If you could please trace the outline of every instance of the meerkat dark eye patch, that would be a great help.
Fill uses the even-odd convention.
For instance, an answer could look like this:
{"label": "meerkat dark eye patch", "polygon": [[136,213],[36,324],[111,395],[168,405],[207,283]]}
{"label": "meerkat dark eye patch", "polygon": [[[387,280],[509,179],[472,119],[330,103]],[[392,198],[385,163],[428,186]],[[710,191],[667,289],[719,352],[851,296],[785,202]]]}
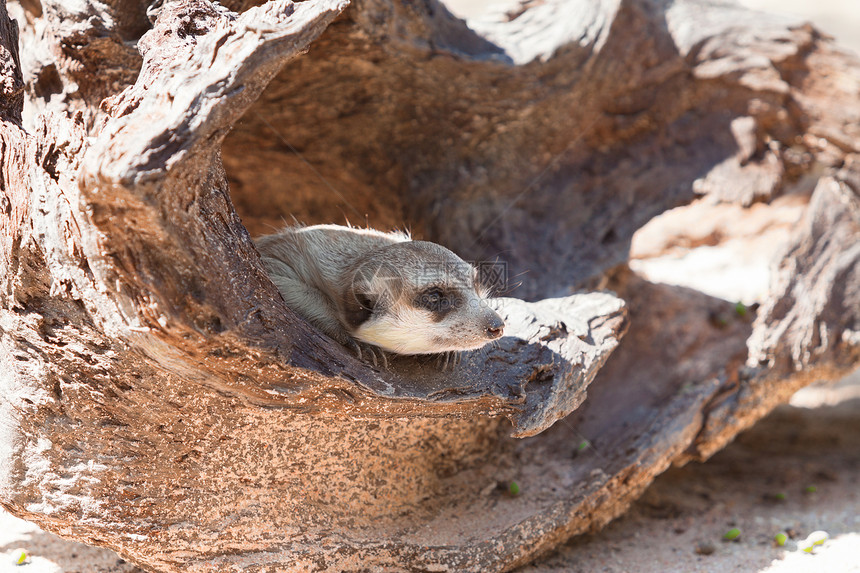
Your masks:
{"label": "meerkat dark eye patch", "polygon": [[355,329],[371,318],[375,303],[370,297],[365,294],[359,293],[355,293],[355,295],[348,300],[345,306],[344,313],[347,324],[352,328]]}
{"label": "meerkat dark eye patch", "polygon": [[443,303],[445,296],[442,290],[438,288],[432,288],[421,292],[418,296],[415,302],[415,305],[430,311],[435,311],[439,310]]}
{"label": "meerkat dark eye patch", "polygon": [[440,321],[455,308],[458,298],[439,288],[433,287],[420,293],[415,301],[415,306],[424,309],[433,313],[433,318],[436,322]]}

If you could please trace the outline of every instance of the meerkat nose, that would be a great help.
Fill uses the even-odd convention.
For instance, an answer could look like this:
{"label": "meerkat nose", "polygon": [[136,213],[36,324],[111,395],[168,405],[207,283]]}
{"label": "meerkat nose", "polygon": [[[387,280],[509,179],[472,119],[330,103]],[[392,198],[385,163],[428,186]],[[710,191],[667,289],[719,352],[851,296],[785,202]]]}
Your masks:
{"label": "meerkat nose", "polygon": [[497,315],[490,318],[489,323],[486,329],[486,333],[487,337],[491,339],[495,339],[501,337],[503,333],[505,324],[503,320]]}

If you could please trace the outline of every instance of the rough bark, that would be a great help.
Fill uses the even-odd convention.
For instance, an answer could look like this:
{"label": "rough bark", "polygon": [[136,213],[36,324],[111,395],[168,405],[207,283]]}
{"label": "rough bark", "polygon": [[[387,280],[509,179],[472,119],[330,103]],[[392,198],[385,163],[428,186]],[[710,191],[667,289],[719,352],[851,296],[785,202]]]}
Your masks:
{"label": "rough bark", "polygon": [[[16,5],[23,46],[20,63],[16,26],[0,8],[0,119],[2,123],[2,244],[0,504],[60,535],[109,547],[151,571],[365,570],[370,569],[504,571],[615,517],[668,465],[707,457],[805,383],[838,376],[856,365],[860,354],[860,126],[860,64],[809,27],[706,2],[561,0],[527,4],[506,16],[465,25],[438,3],[332,0],[249,2],[183,0],[164,4],[82,2],[75,11],[57,1]],[[509,325],[500,344],[472,354],[458,371],[443,374],[418,359],[400,359],[388,370],[370,368],[290,312],[266,277],[250,238],[292,216],[305,222],[342,222],[344,216],[382,228],[405,225],[475,261],[503,259],[520,287],[498,303]],[[657,213],[699,197],[748,205],[814,183],[809,210],[780,261],[772,294],[753,317],[736,317],[732,304],[689,289],[645,282],[623,266],[632,234]],[[599,285],[616,293],[572,294]],[[512,480],[523,489],[516,498],[505,491]]]}

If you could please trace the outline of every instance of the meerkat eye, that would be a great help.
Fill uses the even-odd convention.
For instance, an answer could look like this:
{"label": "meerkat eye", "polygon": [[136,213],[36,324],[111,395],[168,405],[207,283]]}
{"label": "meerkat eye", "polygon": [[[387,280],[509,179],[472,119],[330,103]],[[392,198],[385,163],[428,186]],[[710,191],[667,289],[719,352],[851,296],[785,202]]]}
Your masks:
{"label": "meerkat eye", "polygon": [[417,301],[417,305],[427,310],[434,311],[438,311],[445,306],[446,297],[445,296],[441,289],[435,288],[431,288],[421,293]]}
{"label": "meerkat eye", "polygon": [[368,310],[373,310],[374,306],[372,299],[368,296],[364,294],[356,294],[356,300],[363,309]]}

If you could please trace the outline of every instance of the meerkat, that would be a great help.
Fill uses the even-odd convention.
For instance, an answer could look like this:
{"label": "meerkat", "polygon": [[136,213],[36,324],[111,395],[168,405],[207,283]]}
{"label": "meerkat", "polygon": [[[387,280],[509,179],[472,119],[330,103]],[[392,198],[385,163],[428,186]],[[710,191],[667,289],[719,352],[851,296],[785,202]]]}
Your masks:
{"label": "meerkat", "polygon": [[478,282],[475,268],[448,249],[431,242],[412,240],[407,234],[333,225],[289,226],[275,234],[259,237],[255,241],[266,270],[288,306],[335,340],[354,349],[361,359],[363,348],[377,366],[377,355],[387,367],[386,353],[401,355],[439,354],[442,370],[459,360],[459,352],[477,349],[502,336],[505,324],[502,318],[487,304],[487,294]]}

